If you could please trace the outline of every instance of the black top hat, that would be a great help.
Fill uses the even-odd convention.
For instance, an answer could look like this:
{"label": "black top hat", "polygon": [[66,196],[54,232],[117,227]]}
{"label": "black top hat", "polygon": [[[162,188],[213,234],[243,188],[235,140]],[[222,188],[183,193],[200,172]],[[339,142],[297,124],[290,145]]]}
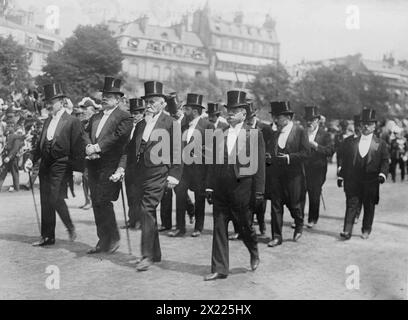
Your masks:
{"label": "black top hat", "polygon": [[375,122],[377,121],[376,116],[375,110],[366,108],[368,109],[362,109],[361,120],[361,122]]}
{"label": "black top hat", "polygon": [[220,105],[219,103],[209,103],[207,104],[208,108],[207,113],[210,115],[219,115],[221,114]]}
{"label": "black top hat", "polygon": [[133,113],[137,111],[141,111],[145,109],[144,102],[144,100],[140,98],[131,98],[133,99],[129,99],[130,113]]}
{"label": "black top hat", "polygon": [[144,83],[145,92],[145,96],[140,97],[143,99],[145,99],[151,97],[156,97],[154,96],[166,98],[166,95],[163,94],[163,85],[161,82],[155,81],[149,81]]}
{"label": "black top hat", "polygon": [[318,107],[316,106],[305,106],[305,117],[304,115],[305,120],[314,120],[316,118],[320,118],[320,114],[318,112]]}
{"label": "black top hat", "polygon": [[361,115],[359,114],[355,115],[354,114],[353,121],[354,119],[354,124],[358,124],[361,123]]}
{"label": "black top hat", "polygon": [[285,114],[293,115],[295,113],[291,110],[290,106],[290,102],[288,101],[272,101],[271,103],[270,101],[271,108],[271,112],[270,112],[273,116],[277,116]]}
{"label": "black top hat", "polygon": [[246,92],[242,91],[238,91],[237,90],[233,91],[228,91],[227,94],[227,104],[224,106],[227,108],[231,108],[244,107],[248,106],[248,104],[246,100]]}
{"label": "black top hat", "polygon": [[117,79],[112,77],[105,77],[105,79],[104,86],[102,90],[99,90],[103,93],[111,93],[118,94],[122,96],[124,96],[124,93],[120,91],[121,81],[121,79]]}
{"label": "black top hat", "polygon": [[171,115],[175,115],[180,107],[181,103],[176,92],[172,92],[174,93],[170,93],[169,96],[166,97],[166,104],[167,102],[166,111],[169,112]]}
{"label": "black top hat", "polygon": [[62,98],[66,97],[62,90],[61,84],[57,83],[52,83],[54,84],[48,84],[44,86],[44,99],[45,101],[49,101],[56,98]]}
{"label": "black top hat", "polygon": [[188,93],[187,96],[187,100],[185,106],[204,108],[204,106],[202,106],[203,96],[203,95],[192,93]]}

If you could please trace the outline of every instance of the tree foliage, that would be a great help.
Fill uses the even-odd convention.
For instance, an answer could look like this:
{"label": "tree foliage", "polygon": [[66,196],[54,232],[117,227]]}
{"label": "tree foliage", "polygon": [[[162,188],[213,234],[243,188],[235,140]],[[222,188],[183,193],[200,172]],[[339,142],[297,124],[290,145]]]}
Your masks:
{"label": "tree foliage", "polygon": [[104,76],[119,76],[122,68],[122,62],[123,58],[119,47],[116,41],[111,35],[106,25],[98,25],[96,26],[79,26],[71,37],[66,40],[64,46],[59,50],[50,54],[47,59],[47,65],[43,68],[44,74],[37,78],[37,82],[40,86],[50,82],[60,82],[68,95],[75,101],[79,101],[82,97],[92,94],[103,86]]}
{"label": "tree foliage", "polygon": [[14,91],[22,91],[30,85],[31,77],[28,71],[29,66],[27,60],[25,48],[17,43],[11,36],[7,38],[0,37],[0,95],[5,96]]}

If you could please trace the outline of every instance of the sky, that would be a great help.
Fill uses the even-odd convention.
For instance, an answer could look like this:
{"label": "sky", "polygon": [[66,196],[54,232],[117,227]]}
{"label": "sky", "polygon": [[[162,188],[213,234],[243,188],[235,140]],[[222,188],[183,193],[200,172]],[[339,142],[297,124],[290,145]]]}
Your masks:
{"label": "sky", "polygon": [[[208,0],[213,14],[231,21],[236,11],[244,11],[244,23],[262,26],[266,13],[270,14],[277,22],[276,29],[281,48],[281,62],[290,65],[295,64],[303,60],[310,61],[344,56],[350,54],[362,53],[365,59],[380,60],[384,54],[392,53],[397,60],[408,59],[408,1],[401,0],[252,0]],[[45,7],[53,4],[60,8],[62,35],[68,36],[78,24],[92,24],[100,22],[104,18],[115,18],[128,21],[136,18],[143,14],[147,14],[152,24],[168,25],[179,20],[182,14],[193,11],[198,8],[203,7],[207,0],[45,0],[15,0],[20,7],[26,9],[34,7],[39,14],[40,19],[46,19]]]}

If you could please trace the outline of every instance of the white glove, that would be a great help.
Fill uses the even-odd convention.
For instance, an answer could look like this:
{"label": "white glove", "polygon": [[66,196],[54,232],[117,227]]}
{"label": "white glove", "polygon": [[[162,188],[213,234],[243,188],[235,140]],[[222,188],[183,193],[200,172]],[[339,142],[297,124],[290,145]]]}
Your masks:
{"label": "white glove", "polygon": [[168,176],[167,181],[167,186],[169,189],[173,189],[176,185],[178,185],[179,182],[180,181],[175,178],[171,176]]}
{"label": "white glove", "polygon": [[5,163],[7,163],[5,164],[9,163],[10,159],[9,157],[5,157],[4,162]]}
{"label": "white glove", "polygon": [[124,169],[120,167],[119,167],[114,174],[110,176],[109,180],[115,183],[123,179],[124,175]]}
{"label": "white glove", "polygon": [[31,160],[32,159],[27,159],[24,166],[24,171],[27,172],[32,170],[33,164]]}

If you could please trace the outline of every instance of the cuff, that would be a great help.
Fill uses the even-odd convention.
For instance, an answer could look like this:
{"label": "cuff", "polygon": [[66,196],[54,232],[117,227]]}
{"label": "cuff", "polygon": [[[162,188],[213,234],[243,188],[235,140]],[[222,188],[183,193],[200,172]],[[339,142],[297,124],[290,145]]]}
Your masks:
{"label": "cuff", "polygon": [[119,173],[123,175],[125,172],[124,168],[120,167],[118,167],[116,171],[116,173]]}
{"label": "cuff", "polygon": [[101,152],[101,148],[100,148],[99,144],[95,144],[94,147],[96,151],[96,152],[100,153]]}
{"label": "cuff", "polygon": [[179,182],[179,180],[171,176],[168,176],[167,179],[168,182],[172,184],[177,185]]}
{"label": "cuff", "polygon": [[383,177],[386,182],[387,178],[385,174],[381,173],[380,172],[379,176]]}
{"label": "cuff", "polygon": [[342,180],[343,181],[344,180],[343,177],[337,177],[337,180]]}
{"label": "cuff", "polygon": [[286,155],[287,159],[287,164],[290,165],[290,156],[288,155]]}
{"label": "cuff", "polygon": [[208,189],[208,188],[204,190],[207,192],[213,192],[215,190],[211,189]]}

